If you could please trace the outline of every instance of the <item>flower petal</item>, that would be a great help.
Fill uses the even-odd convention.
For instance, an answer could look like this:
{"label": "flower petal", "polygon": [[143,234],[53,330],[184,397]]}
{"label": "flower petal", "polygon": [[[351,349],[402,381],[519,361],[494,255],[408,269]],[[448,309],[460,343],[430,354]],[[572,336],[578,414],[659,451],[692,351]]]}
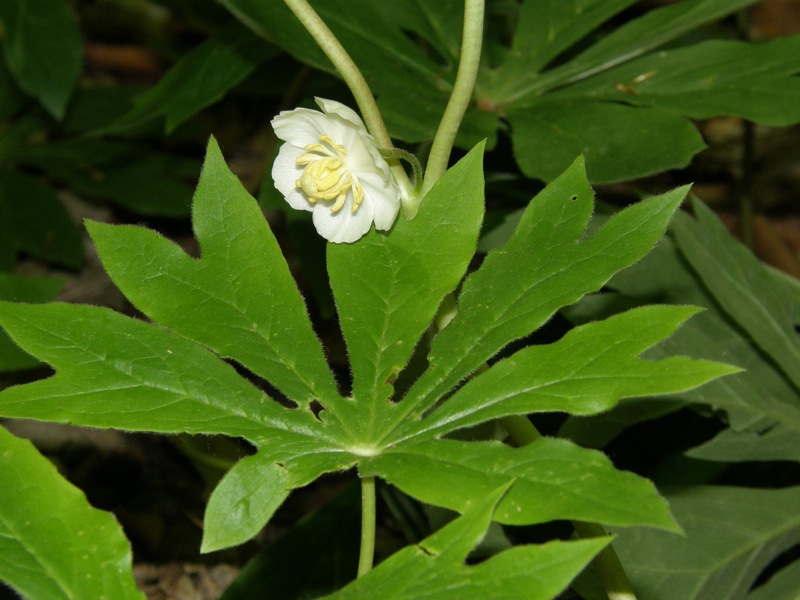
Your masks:
{"label": "flower petal", "polygon": [[384,179],[377,173],[359,173],[359,181],[364,189],[364,200],[362,206],[367,205],[371,206],[376,229],[381,230],[389,230],[397,217],[401,203],[399,191],[393,180],[388,181]]}
{"label": "flower petal", "polygon": [[316,144],[320,142],[320,134],[330,135],[334,140],[338,140],[345,135],[346,126],[339,122],[331,119],[317,111],[303,108],[299,108],[291,111],[283,111],[270,122],[278,138],[298,148],[304,148],[310,144]]}
{"label": "flower petal", "polygon": [[318,97],[314,97],[316,102],[323,112],[329,115],[336,115],[357,126],[364,134],[368,132],[360,116],[353,110],[347,106],[336,101]]}
{"label": "flower petal", "polygon": [[[400,209],[400,190],[390,172],[388,164],[381,156],[374,139],[369,135],[363,122],[356,112],[341,103],[317,97],[316,102],[324,112],[302,108],[280,113],[272,122],[276,135],[286,142],[281,148],[273,166],[272,174],[275,185],[293,208],[312,212],[315,225],[320,235],[335,243],[354,242],[368,232],[373,222],[379,230],[390,230]],[[321,189],[337,192],[331,185],[342,185],[341,191],[347,189],[350,177],[364,188],[364,197],[359,209],[353,214],[353,189],[348,190],[345,205],[335,213],[330,212],[335,203],[322,194],[316,203],[311,203],[296,183],[305,171],[311,179],[305,182],[314,189],[314,180],[322,177],[325,171],[325,181],[320,180]],[[334,160],[341,160],[347,171],[339,170],[342,165],[334,166]],[[296,163],[302,154],[308,155],[301,160],[303,167]],[[316,159],[327,162],[317,164]],[[330,177],[339,178],[335,182]]]}
{"label": "flower petal", "polygon": [[318,233],[331,242],[336,243],[348,243],[355,242],[368,232],[372,224],[373,211],[371,204],[363,203],[354,215],[351,209],[352,201],[350,197],[344,207],[336,213],[331,213],[329,205],[318,204],[313,210],[313,221]]}
{"label": "flower petal", "polygon": [[357,113],[347,106],[332,100],[316,97],[315,100],[325,113],[330,116],[337,116],[358,127],[358,135],[354,136],[350,132],[346,139],[336,140],[346,147],[352,160],[347,161],[355,170],[365,169],[370,170],[377,166],[389,178],[389,169],[388,165],[381,155],[374,139],[368,132],[362,120]]}
{"label": "flower petal", "polygon": [[312,211],[315,207],[295,184],[304,169],[296,164],[296,159],[304,152],[302,148],[298,148],[289,144],[283,144],[273,165],[272,176],[276,189],[281,193],[292,208],[299,210]]}

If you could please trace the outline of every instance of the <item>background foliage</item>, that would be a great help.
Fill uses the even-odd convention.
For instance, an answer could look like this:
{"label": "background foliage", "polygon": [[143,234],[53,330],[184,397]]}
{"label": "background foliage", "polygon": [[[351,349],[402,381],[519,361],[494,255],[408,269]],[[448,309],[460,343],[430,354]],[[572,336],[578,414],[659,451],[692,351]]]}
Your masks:
{"label": "background foliage", "polygon": [[[271,585],[279,597],[398,597],[419,597],[419,589],[469,579],[476,599],[498,581],[507,596],[557,597],[608,540],[569,541],[568,519],[601,522],[618,535],[614,544],[640,598],[792,598],[798,582],[798,459],[800,455],[800,346],[797,335],[800,288],[793,277],[767,266],[740,244],[697,197],[656,243],[688,190],[663,191],[689,178],[684,172],[640,179],[693,164],[703,189],[715,117],[735,117],[778,129],[800,122],[797,35],[748,43],[732,17],[756,1],[490,1],[483,58],[472,103],[458,137],[458,161],[412,223],[400,220],[389,238],[373,233],[357,245],[324,247],[303,214],[286,214],[268,175],[276,144],[267,123],[274,114],[322,95],[351,102],[331,65],[283,4],[250,0],[50,3],[16,0],[0,4],[0,293],[1,307],[2,416],[164,433],[225,434],[249,443],[174,436],[151,462],[178,465],[201,506],[209,495],[201,549],[214,552],[259,537],[259,543],[205,558],[247,566],[223,597],[246,598]],[[29,444],[0,429],[3,544],[0,577],[29,597],[141,597],[132,584],[130,546],[111,516],[95,509]],[[313,0],[314,6],[347,48],[373,88],[393,139],[424,157],[456,75],[463,2],[429,1]],[[353,584],[357,500],[344,489],[355,464],[359,474],[381,476],[380,566]],[[751,128],[743,161],[718,164],[746,202],[756,196],[765,212],[796,214],[795,206],[770,199],[770,185],[757,187]],[[185,559],[155,552],[152,532],[164,511],[143,521],[117,510],[138,562]],[[527,413],[548,437],[520,449],[499,443],[496,419]],[[88,469],[86,460],[34,433],[37,443],[73,482]],[[429,328],[443,298],[456,290],[460,313],[439,335]],[[776,130],[758,130],[761,145],[787,161],[797,149]],[[591,567],[563,593],[602,598]],[[742,370],[691,390],[725,369],[687,356],[734,365]],[[200,530],[189,523],[190,557],[199,561]],[[42,521],[27,522],[18,511],[42,503]],[[321,556],[313,576],[291,556]],[[40,543],[54,534],[76,541],[61,550]],[[83,481],[93,504],[112,509],[93,485]],[[460,388],[458,383],[488,361],[490,368]],[[796,199],[797,181],[785,176],[782,185]],[[595,206],[591,182],[610,205]],[[127,300],[104,283],[103,267]],[[84,531],[108,532],[81,544]],[[86,579],[85,560],[101,565]],[[80,304],[43,304],[57,297]],[[621,210],[637,196],[655,196]],[[395,445],[376,456],[374,446]]]}

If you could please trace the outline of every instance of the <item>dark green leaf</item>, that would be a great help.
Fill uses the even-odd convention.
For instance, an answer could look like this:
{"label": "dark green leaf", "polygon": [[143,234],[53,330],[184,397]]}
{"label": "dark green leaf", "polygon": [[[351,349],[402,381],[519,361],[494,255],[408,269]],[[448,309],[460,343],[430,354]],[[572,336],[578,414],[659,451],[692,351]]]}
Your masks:
{"label": "dark green leaf", "polygon": [[744,598],[760,571],[783,551],[800,542],[800,487],[770,490],[723,487],[694,487],[680,489],[667,494],[673,514],[686,533],[682,536],[651,529],[628,529],[619,531],[614,545],[635,590],[640,600],[696,600]]}
{"label": "dark green leaf", "polygon": [[735,115],[768,125],[788,125],[800,121],[800,104],[796,101],[800,93],[800,66],[795,58],[800,54],[800,36],[790,36],[759,44],[729,41],[711,41],[687,47],[653,53],[610,70],[556,92],[555,97],[594,98],[639,105],[654,105],[670,109],[696,119],[704,119],[721,115]]}
{"label": "dark green leaf", "polygon": [[530,77],[532,73],[538,72],[560,54],[610,18],[636,2],[636,0],[580,0],[566,3],[561,0],[525,0],[522,6],[508,61],[499,70],[497,77],[511,81],[519,77]]}
{"label": "dark green leaf", "polygon": [[[616,275],[608,286],[625,294],[604,294],[584,299],[565,313],[576,322],[587,322],[639,304],[655,302],[698,305],[707,309],[692,319],[691,326],[682,328],[677,333],[648,352],[649,359],[701,352],[704,357],[729,363],[744,368],[743,372],[713,381],[697,389],[673,396],[675,407],[689,403],[703,403],[726,411],[734,430],[761,433],[779,423],[800,432],[800,408],[797,389],[771,361],[765,361],[763,354],[746,333],[726,316],[670,239],[664,237],[649,255],[636,265]],[[626,426],[625,414],[613,411],[597,418],[586,418],[579,424],[568,421],[564,430],[584,444],[591,437],[615,435]],[[634,411],[636,421],[649,415],[654,418],[669,407],[653,407],[651,399],[631,403],[641,406]],[[748,295],[772,295],[779,289],[784,289],[783,282],[773,289],[766,272],[760,284],[764,289],[750,289]],[[727,262],[725,257],[710,260],[719,268]],[[622,419],[610,431],[608,421],[614,422]],[[679,219],[692,219],[685,215],[679,215]]]}
{"label": "dark green leaf", "polygon": [[800,388],[800,339],[795,329],[800,298],[785,281],[770,273],[747,248],[735,241],[711,211],[697,200],[693,204],[697,220],[687,217],[676,220],[672,230],[683,255],[697,273],[715,300],[728,315],[751,336],[758,347],[769,355],[799,390]]}
{"label": "dark green leaf", "polygon": [[725,429],[711,440],[687,452],[687,456],[697,459],[729,462],[770,461],[789,460],[800,461],[800,430],[778,424],[762,433],[754,431],[739,432],[732,429]]}
{"label": "dark green leaf", "polygon": [[13,170],[1,170],[0,175],[0,233],[20,250],[48,262],[75,269],[81,266],[83,256],[83,246],[80,234],[68,213],[52,189],[33,177]]}
{"label": "dark green leaf", "polygon": [[[4,121],[10,118],[25,105],[28,100],[26,95],[21,91],[15,82],[4,60],[0,60],[0,122]],[[3,19],[2,12],[0,12],[0,26],[2,26]]]}
{"label": "dark green leaf", "polygon": [[95,139],[85,137],[34,145],[21,144],[5,150],[3,158],[42,169],[51,177],[85,195],[107,199],[138,213],[166,216],[184,216],[188,214],[191,202],[191,187],[180,179],[195,178],[200,169],[195,159],[149,151],[131,144]]}
{"label": "dark green leaf", "polygon": [[703,140],[689,120],[676,113],[658,108],[633,107],[618,103],[571,99],[552,99],[548,98],[520,110],[509,109],[508,117],[512,127],[512,137],[515,159],[525,174],[530,177],[550,181],[560,174],[573,160],[576,155],[584,154],[589,178],[593,182],[604,183],[640,177],[670,168],[677,168],[687,166],[694,155],[705,147]]}
{"label": "dark green leaf", "polygon": [[769,580],[758,587],[747,596],[747,600],[795,600],[797,596],[797,590],[800,589],[800,561],[795,561],[772,576]]}
{"label": "dark green leaf", "polygon": [[69,3],[65,0],[57,0],[47,3],[36,0],[12,0],[2,14],[6,22],[2,23],[5,33],[2,42],[7,64],[22,89],[39,100],[49,113],[60,119],[64,114],[67,104],[81,72],[83,49],[79,31]]}
{"label": "dark green leaf", "polygon": [[603,38],[584,52],[560,66],[538,77],[530,77],[517,81],[513,89],[501,98],[496,98],[497,102],[524,105],[546,91],[582,80],[636,58],[673,40],[696,28],[719,19],[758,1],[756,0],[684,0],[648,12],[643,16],[629,22]]}
{"label": "dark green leaf", "polygon": [[196,113],[217,101],[226,93],[252,73],[259,64],[277,53],[275,49],[240,24],[234,23],[185,54],[163,77],[158,84],[140,96],[132,110],[100,131],[104,133],[123,131],[160,116],[164,116],[166,133],[172,132],[176,127]]}

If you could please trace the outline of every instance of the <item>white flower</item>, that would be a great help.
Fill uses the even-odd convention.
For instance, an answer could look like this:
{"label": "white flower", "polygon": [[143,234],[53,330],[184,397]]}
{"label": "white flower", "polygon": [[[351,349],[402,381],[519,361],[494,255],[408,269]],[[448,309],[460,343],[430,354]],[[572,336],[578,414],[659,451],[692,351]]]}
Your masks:
{"label": "white flower", "polygon": [[284,196],[289,205],[296,209],[312,211],[314,224],[318,232],[329,241],[338,243],[356,241],[368,232],[373,222],[378,230],[390,230],[398,213],[400,205],[400,191],[389,170],[388,164],[381,156],[374,140],[368,133],[362,120],[353,110],[335,101],[319,98],[315,100],[323,112],[302,108],[282,112],[271,121],[277,136],[284,141],[272,169],[272,176],[276,187]]}

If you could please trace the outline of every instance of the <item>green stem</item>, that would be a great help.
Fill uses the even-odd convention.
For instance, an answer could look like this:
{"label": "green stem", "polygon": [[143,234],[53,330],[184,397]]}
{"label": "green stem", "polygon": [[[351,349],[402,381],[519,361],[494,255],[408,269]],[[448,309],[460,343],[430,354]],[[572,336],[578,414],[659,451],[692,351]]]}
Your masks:
{"label": "green stem", "polygon": [[[418,209],[421,199],[445,173],[457,132],[472,96],[477,76],[481,53],[485,5],[485,0],[465,0],[464,22],[460,60],[452,93],[434,138],[427,164],[421,195],[411,207],[414,215]],[[406,207],[406,215],[409,216],[409,207]]]}
{"label": "green stem", "polygon": [[[612,546],[608,544],[593,560],[593,565],[600,578],[609,600],[636,600],[636,595],[632,589],[617,555]],[[607,537],[607,532],[600,524],[572,521],[573,525],[579,537],[586,539],[598,537]]]}
{"label": "green stem", "polygon": [[362,512],[361,543],[357,576],[360,577],[364,575],[372,569],[374,557],[376,522],[376,508],[375,477],[365,477],[361,479],[362,502],[361,506]]}
{"label": "green stem", "polygon": [[[306,0],[283,0],[313,38],[340,74],[353,95],[355,99],[367,128],[379,147],[388,149],[394,147],[370,89],[360,70],[333,33]],[[413,188],[405,171],[397,159],[388,160],[392,173],[400,187],[404,202],[409,200]]]}
{"label": "green stem", "polygon": [[[612,546],[608,544],[593,560],[593,565],[598,574],[609,600],[636,600],[636,596],[631,587],[626,574]],[[525,446],[541,438],[541,434],[526,416],[516,415],[501,419],[501,423],[518,446]],[[604,537],[608,534],[600,524],[573,521],[573,526],[580,537],[585,538]]]}

